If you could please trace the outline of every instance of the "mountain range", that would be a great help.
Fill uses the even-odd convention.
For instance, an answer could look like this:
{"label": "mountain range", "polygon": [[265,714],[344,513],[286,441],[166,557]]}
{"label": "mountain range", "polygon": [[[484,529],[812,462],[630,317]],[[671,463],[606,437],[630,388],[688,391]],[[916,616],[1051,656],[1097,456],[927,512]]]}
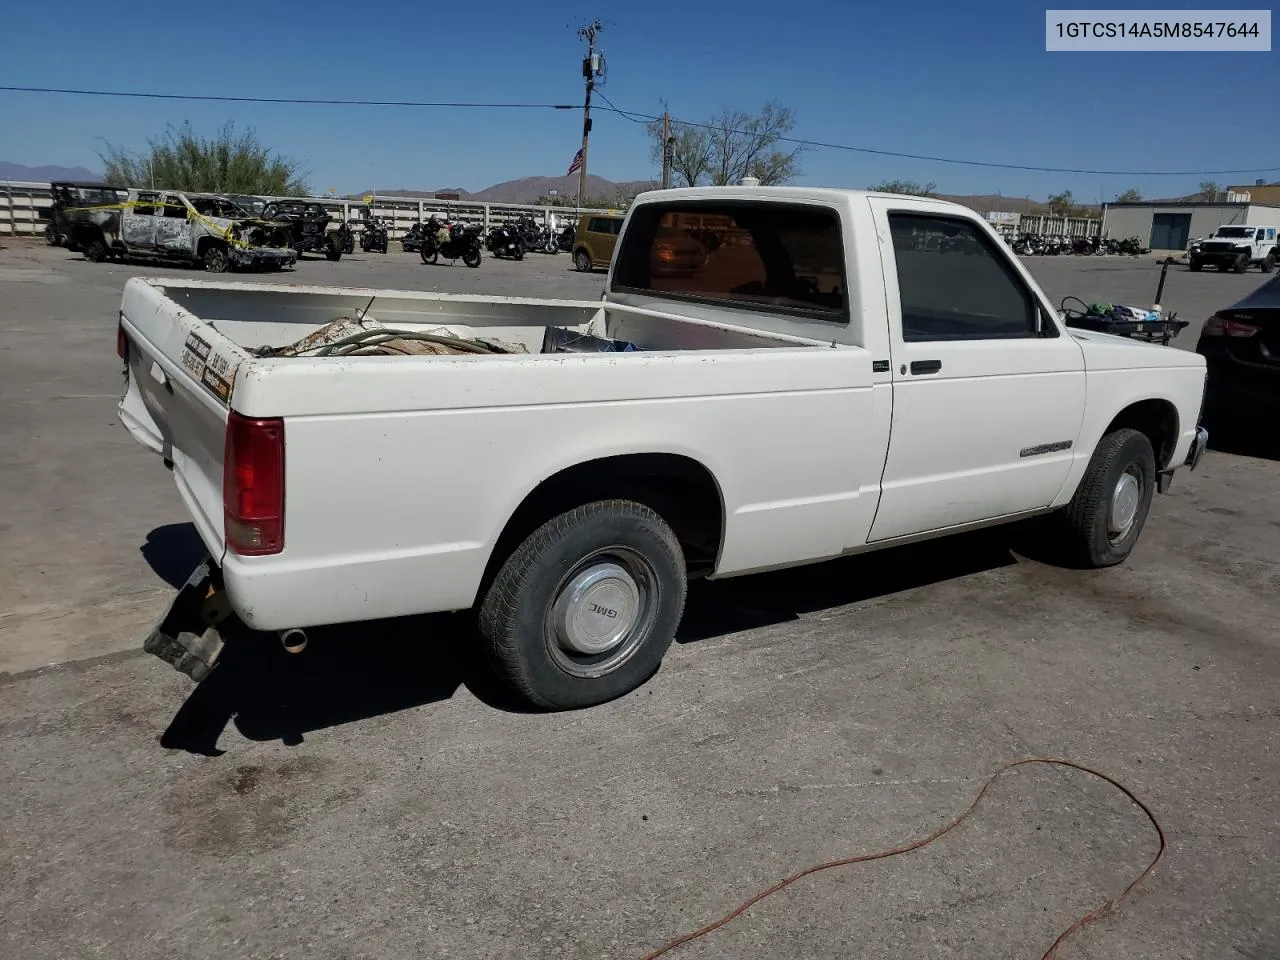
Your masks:
{"label": "mountain range", "polygon": [[102,174],[94,172],[82,167],[66,167],[54,165],[31,166],[7,161],[0,161],[0,180],[39,182],[68,181],[102,182]]}
{"label": "mountain range", "polygon": [[[457,194],[459,199],[478,202],[524,204],[532,204],[556,190],[560,198],[577,200],[578,177],[574,175],[557,177],[531,176],[503,182],[475,192],[456,187],[445,187],[432,190],[388,189],[380,187],[376,190],[378,196],[420,196],[431,197],[437,194]],[[595,199],[610,199],[629,196],[637,192],[659,186],[654,181],[643,180],[615,182],[589,173],[586,180],[584,197]],[[352,196],[357,197],[375,192],[371,189]]]}
{"label": "mountain range", "polygon": [[[375,192],[381,196],[422,197],[429,198],[439,194],[456,194],[460,200],[495,203],[532,204],[556,191],[563,202],[577,200],[578,176],[566,176],[529,176],[502,182],[475,192],[456,187],[446,187],[435,189],[388,189],[380,186]],[[54,180],[101,182],[102,174],[80,167],[49,165],[32,166],[0,160],[0,180],[46,182]],[[1048,213],[1048,205],[1042,201],[1006,195],[956,195],[938,194],[938,198],[962,204],[980,212],[999,211],[1029,214]],[[621,201],[640,191],[655,188],[659,185],[651,180],[612,181],[596,175],[587,175],[585,197],[595,201]],[[371,189],[347,196],[353,200],[375,191]],[[1173,200],[1197,200],[1199,195],[1193,194]]]}

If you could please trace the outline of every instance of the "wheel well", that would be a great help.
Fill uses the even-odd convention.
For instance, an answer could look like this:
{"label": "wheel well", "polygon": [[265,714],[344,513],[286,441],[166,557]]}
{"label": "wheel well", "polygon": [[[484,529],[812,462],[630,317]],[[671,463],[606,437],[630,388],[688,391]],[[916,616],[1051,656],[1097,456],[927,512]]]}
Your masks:
{"label": "wheel well", "polygon": [[724,528],[723,502],[718,485],[707,467],[688,457],[671,454],[632,454],[592,460],[570,467],[544,480],[526,496],[506,524],[492,552],[484,579],[486,585],[510,553],[531,533],[547,520],[584,503],[608,499],[626,499],[644,503],[660,515],[672,528],[681,544],[690,576],[709,574],[718,557]]}
{"label": "wheel well", "polygon": [[71,235],[72,239],[80,246],[87,246],[92,240],[97,239],[106,242],[105,235],[101,227],[95,224],[77,224],[73,229]]}
{"label": "wheel well", "polygon": [[1134,429],[1146,435],[1150,441],[1155,455],[1157,466],[1162,469],[1168,466],[1177,442],[1179,425],[1177,410],[1171,402],[1161,399],[1149,399],[1132,404],[1120,412],[1112,421],[1104,432],[1104,436],[1118,429],[1127,428]]}
{"label": "wheel well", "polygon": [[198,238],[196,251],[197,257],[203,257],[208,248],[212,245],[227,247],[226,241],[220,238],[206,235]]}

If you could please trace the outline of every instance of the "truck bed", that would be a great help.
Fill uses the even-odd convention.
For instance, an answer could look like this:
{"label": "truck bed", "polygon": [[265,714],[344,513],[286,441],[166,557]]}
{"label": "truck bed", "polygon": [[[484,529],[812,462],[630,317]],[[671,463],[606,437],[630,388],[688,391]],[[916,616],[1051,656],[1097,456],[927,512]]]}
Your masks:
{"label": "truck bed", "polygon": [[[840,553],[874,508],[878,475],[861,451],[882,444],[872,406],[889,399],[872,388],[871,355],[862,348],[767,332],[665,311],[588,301],[545,300],[215,281],[132,278],[126,286],[121,315],[130,381],[119,414],[134,437],[167,460],[201,537],[224,574],[235,608],[251,626],[272,629],[466,608],[472,604],[490,554],[507,520],[541,482],[586,461],[638,455],[676,458],[719,479],[723,508],[732,518],[716,564],[719,571],[742,571]],[[285,436],[285,549],[275,556],[243,557],[226,550],[223,515],[224,444],[230,411],[246,418],[280,418]],[[399,329],[450,329],[520,345],[525,352],[422,356],[261,357],[253,351],[290,344],[340,318],[362,315]],[[636,353],[542,353],[548,326],[633,343]],[[814,429],[833,433],[831,444],[813,442]]]}

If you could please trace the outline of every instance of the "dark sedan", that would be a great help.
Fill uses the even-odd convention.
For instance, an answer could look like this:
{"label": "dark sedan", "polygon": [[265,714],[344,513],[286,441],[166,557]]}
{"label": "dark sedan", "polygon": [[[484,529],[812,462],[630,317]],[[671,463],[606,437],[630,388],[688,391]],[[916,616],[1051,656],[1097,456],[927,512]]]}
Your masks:
{"label": "dark sedan", "polygon": [[1207,361],[1207,388],[1205,402],[1205,418],[1211,431],[1240,427],[1259,429],[1269,440],[1280,439],[1280,276],[1276,276],[1231,306],[1218,311],[1205,322],[1196,349]]}

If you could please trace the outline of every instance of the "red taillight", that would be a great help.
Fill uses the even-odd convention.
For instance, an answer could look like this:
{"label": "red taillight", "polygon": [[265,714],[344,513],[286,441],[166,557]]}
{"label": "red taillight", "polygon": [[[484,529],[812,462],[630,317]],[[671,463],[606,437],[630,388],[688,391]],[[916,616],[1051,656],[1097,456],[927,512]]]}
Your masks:
{"label": "red taillight", "polygon": [[118,322],[117,337],[117,351],[120,359],[127,361],[128,351],[128,342],[121,318]]}
{"label": "red taillight", "polygon": [[1202,331],[1203,335],[1210,336],[1248,337],[1256,335],[1261,328],[1255,325],[1214,314],[1206,321]]}
{"label": "red taillight", "polygon": [[232,411],[228,418],[225,441],[223,489],[224,505],[224,529],[227,546],[236,554],[250,556],[277,554],[284,548],[284,427],[282,419],[249,419]]}

